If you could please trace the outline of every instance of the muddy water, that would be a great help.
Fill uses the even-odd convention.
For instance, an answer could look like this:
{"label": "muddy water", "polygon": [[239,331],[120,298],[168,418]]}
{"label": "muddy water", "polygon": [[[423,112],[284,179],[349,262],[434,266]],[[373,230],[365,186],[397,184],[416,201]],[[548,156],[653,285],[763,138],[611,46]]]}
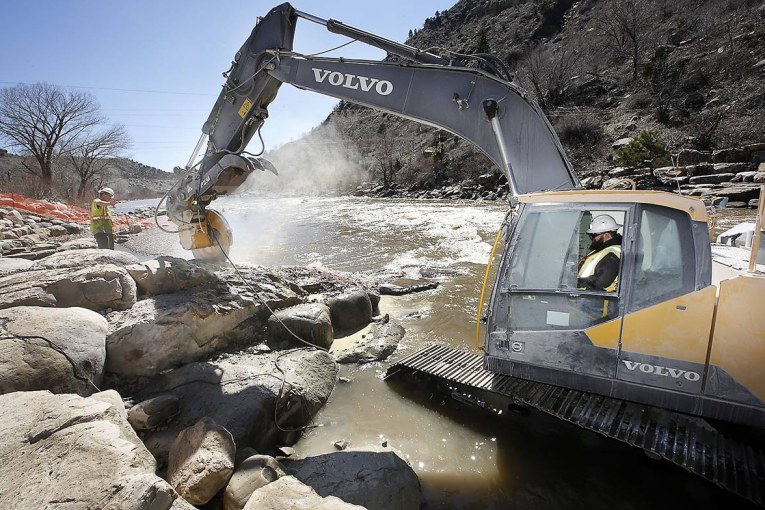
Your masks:
{"label": "muddy water", "polygon": [[[294,447],[300,456],[332,452],[334,441],[348,440],[352,448],[392,448],[411,463],[421,480],[427,509],[552,509],[569,508],[610,509],[747,507],[745,502],[673,466],[649,458],[631,448],[536,413],[526,416],[491,417],[401,380],[383,381],[386,362],[362,366],[341,366],[340,374],[351,382],[339,382],[331,398],[315,419],[321,426],[308,432]],[[215,202],[234,228],[235,243],[231,255],[234,261],[264,264],[314,264],[347,271],[384,271],[437,279],[441,285],[435,290],[395,298],[384,297],[379,308],[405,327],[407,333],[394,359],[412,352],[427,342],[437,341],[468,350],[474,347],[476,307],[490,246],[506,211],[504,204],[332,198],[255,198],[235,197]],[[155,233],[133,240],[128,248],[153,255],[170,254],[189,257],[178,246],[175,236]],[[337,339],[337,346],[350,340]]]}

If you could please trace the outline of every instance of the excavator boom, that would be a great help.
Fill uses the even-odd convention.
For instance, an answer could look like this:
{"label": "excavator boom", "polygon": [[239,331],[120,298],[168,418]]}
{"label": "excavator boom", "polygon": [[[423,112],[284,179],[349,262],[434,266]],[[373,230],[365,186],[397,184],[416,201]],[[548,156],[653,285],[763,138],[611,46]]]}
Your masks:
{"label": "excavator boom", "polygon": [[[513,195],[538,191],[578,189],[580,184],[553,129],[540,110],[520,88],[499,75],[377,36],[334,20],[325,20],[296,10],[287,2],[273,9],[261,19],[236,55],[226,75],[227,80],[202,130],[207,140],[206,152],[199,164],[193,165],[196,154],[192,156],[183,179],[168,200],[168,215],[186,231],[186,244],[195,248],[212,245],[215,229],[206,225],[205,207],[216,197],[234,191],[254,169],[272,168],[255,154],[245,152],[248,143],[268,118],[268,108],[282,83],[367,106],[449,131],[471,142],[505,172]],[[296,24],[299,17],[324,25],[329,30],[377,47],[400,57],[400,62],[379,62],[311,57],[294,52],[292,46]]]}

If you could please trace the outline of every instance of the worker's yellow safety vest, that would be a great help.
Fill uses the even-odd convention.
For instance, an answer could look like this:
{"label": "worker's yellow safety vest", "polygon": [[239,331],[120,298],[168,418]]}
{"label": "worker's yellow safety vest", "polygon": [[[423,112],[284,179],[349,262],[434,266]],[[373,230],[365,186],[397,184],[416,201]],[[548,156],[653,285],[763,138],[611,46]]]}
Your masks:
{"label": "worker's yellow safety vest", "polygon": [[[587,255],[580,268],[578,275],[579,278],[586,278],[593,275],[598,264],[603,258],[609,254],[613,254],[620,258],[621,254],[621,246],[617,245],[613,245]],[[614,292],[616,289],[618,281],[618,274],[612,283],[603,290],[609,292]]]}
{"label": "worker's yellow safety vest", "polygon": [[95,198],[91,205],[91,219],[90,228],[93,233],[112,233],[112,213],[108,206],[104,206],[97,204]]}

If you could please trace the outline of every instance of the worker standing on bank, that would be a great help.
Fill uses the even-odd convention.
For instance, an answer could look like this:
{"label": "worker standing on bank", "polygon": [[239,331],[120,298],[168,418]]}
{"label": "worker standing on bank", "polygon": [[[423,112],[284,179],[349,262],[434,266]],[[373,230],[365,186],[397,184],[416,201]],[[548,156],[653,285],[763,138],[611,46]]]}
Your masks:
{"label": "worker standing on bank", "polygon": [[93,200],[91,204],[91,219],[90,228],[93,233],[99,249],[114,249],[114,244],[112,214],[110,207],[116,204],[114,197],[114,192],[111,188],[105,187],[98,191],[99,197]]}
{"label": "worker standing on bank", "polygon": [[590,252],[580,261],[577,284],[578,288],[584,290],[602,290],[614,293],[617,287],[621,253],[622,236],[617,231],[621,226],[609,215],[599,215],[593,219],[587,233],[591,240]]}

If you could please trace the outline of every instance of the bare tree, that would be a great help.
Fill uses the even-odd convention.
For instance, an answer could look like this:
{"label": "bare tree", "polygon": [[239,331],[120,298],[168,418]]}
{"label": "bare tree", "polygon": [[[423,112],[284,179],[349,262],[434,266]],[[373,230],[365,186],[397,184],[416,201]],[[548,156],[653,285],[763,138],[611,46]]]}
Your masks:
{"label": "bare tree", "polygon": [[657,8],[651,0],[612,0],[603,6],[602,10],[596,21],[597,30],[604,36],[607,47],[620,57],[630,59],[632,66],[632,77],[633,81],[637,79],[642,56],[652,39],[657,13]]}
{"label": "bare tree", "polygon": [[9,147],[21,149],[22,153],[31,155],[37,165],[24,165],[28,171],[42,179],[45,186],[50,187],[53,180],[53,161],[60,154],[71,151],[75,142],[81,138],[80,134],[104,122],[99,112],[100,108],[94,97],[90,94],[78,91],[66,91],[54,85],[42,83],[31,85],[21,84],[14,87],[0,89],[0,136],[7,142]]}
{"label": "bare tree", "polygon": [[401,159],[401,145],[395,138],[395,131],[389,130],[384,119],[377,130],[374,140],[375,145],[374,156],[377,164],[376,169],[383,181],[383,185],[386,189],[393,183],[396,175],[403,165]]}
{"label": "bare tree", "polygon": [[82,198],[85,194],[89,185],[95,180],[102,177],[110,159],[117,157],[123,151],[129,148],[130,144],[128,135],[122,125],[116,124],[100,132],[88,130],[81,134],[68,152],[68,159],[74,173],[79,179],[77,197]]}
{"label": "bare tree", "polygon": [[521,79],[528,82],[533,90],[541,107],[546,111],[551,107],[560,103],[566,95],[573,76],[579,73],[581,69],[582,54],[577,43],[573,43],[568,46],[556,49],[544,49],[539,47],[530,52],[528,58],[522,63]]}

